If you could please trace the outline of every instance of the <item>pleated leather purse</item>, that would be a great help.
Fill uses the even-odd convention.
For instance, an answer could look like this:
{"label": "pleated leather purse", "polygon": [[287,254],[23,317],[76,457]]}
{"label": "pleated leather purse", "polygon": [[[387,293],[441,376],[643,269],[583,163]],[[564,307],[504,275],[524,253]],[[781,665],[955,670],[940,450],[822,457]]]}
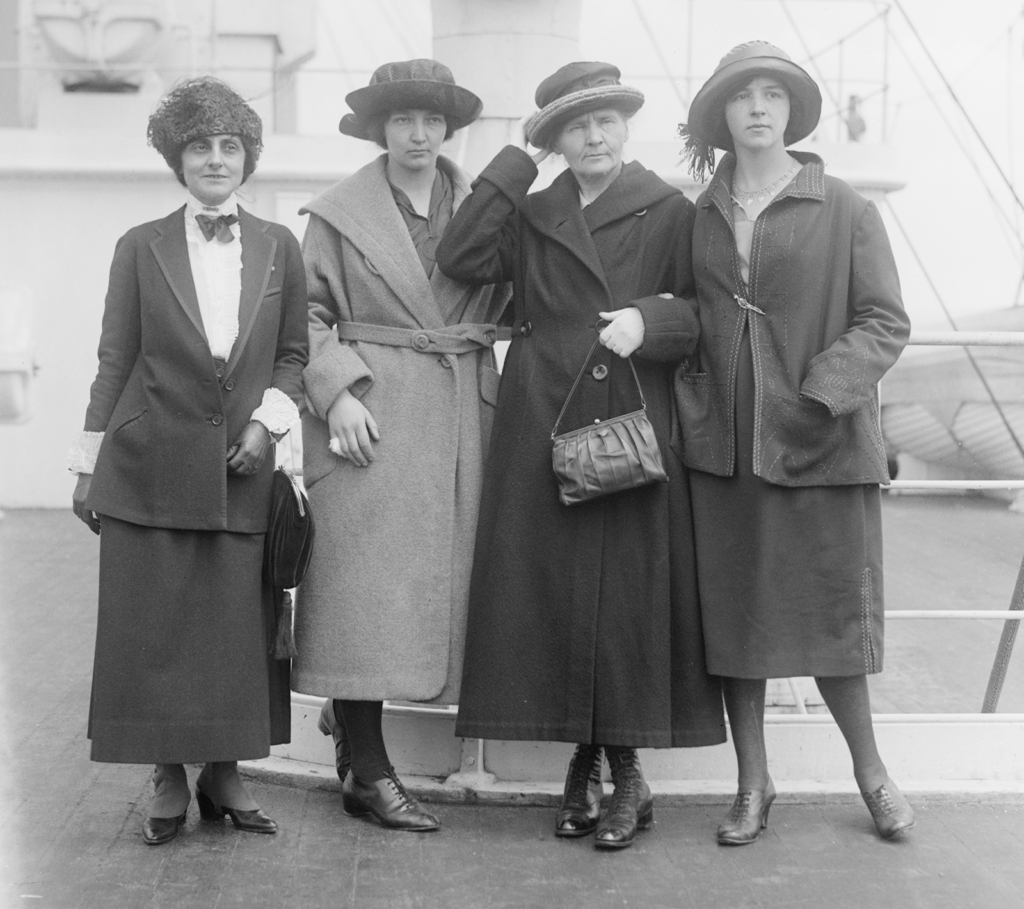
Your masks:
{"label": "pleated leather purse", "polygon": [[611,494],[668,480],[657,439],[646,412],[646,403],[632,359],[628,357],[630,368],[641,400],[641,409],[559,435],[558,428],[572,398],[599,343],[597,338],[589,351],[552,429],[552,466],[558,482],[560,501],[567,507]]}

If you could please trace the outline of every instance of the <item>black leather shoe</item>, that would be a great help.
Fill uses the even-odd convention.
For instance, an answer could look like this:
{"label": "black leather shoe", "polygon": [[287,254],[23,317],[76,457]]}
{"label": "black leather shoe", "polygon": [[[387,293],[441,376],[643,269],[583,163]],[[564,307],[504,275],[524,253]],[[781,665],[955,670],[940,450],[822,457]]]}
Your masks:
{"label": "black leather shoe", "polygon": [[440,825],[438,819],[422,807],[415,798],[408,793],[392,767],[385,778],[371,783],[362,782],[350,771],[342,785],[342,803],[344,812],[352,818],[372,814],[385,827],[396,829],[420,832],[436,830]]}
{"label": "black leather shoe", "polygon": [[143,820],[143,841],[149,845],[158,845],[168,842],[176,837],[185,821],[187,812],[187,808],[178,817],[162,818],[148,817]]}
{"label": "black leather shoe", "polygon": [[770,777],[764,790],[746,790],[737,793],[728,815],[719,827],[717,833],[718,842],[722,845],[742,845],[754,842],[759,836],[762,830],[767,827],[769,813],[777,793]]}
{"label": "black leather shoe", "polygon": [[334,708],[334,701],[328,697],[324,704],[318,722],[318,727],[322,734],[332,736],[335,749],[335,761],[336,771],[340,780],[344,783],[351,766],[351,746],[343,725],[338,720]]}
{"label": "black leather shoe", "polygon": [[886,783],[872,792],[861,792],[863,797],[871,813],[879,835],[887,840],[907,832],[914,827],[916,821],[914,811],[892,780],[887,778]]}
{"label": "black leather shoe", "polygon": [[614,790],[608,810],[598,825],[595,844],[598,848],[611,849],[621,849],[631,845],[638,830],[648,828],[653,820],[653,796],[643,777],[636,751],[631,748],[608,747],[606,751],[614,785]]}
{"label": "black leather shoe", "polygon": [[229,816],[234,826],[239,830],[268,834],[275,834],[279,826],[259,808],[248,810],[243,810],[217,805],[196,785],[196,796],[201,816],[205,820],[219,820]]}
{"label": "black leather shoe", "polygon": [[555,835],[561,837],[581,837],[593,832],[599,820],[601,799],[603,792],[601,780],[602,747],[598,745],[579,744],[570,762],[564,788],[562,802],[556,817]]}

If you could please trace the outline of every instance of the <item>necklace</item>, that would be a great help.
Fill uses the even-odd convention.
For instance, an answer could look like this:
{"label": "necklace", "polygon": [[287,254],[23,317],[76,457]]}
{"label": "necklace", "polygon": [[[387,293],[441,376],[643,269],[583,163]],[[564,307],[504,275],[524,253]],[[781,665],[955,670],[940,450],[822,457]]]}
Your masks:
{"label": "necklace", "polygon": [[776,194],[781,187],[799,168],[799,162],[794,161],[789,170],[773,182],[764,187],[754,190],[745,190],[733,184],[732,189],[732,197],[745,208],[755,205],[755,201],[759,205]]}

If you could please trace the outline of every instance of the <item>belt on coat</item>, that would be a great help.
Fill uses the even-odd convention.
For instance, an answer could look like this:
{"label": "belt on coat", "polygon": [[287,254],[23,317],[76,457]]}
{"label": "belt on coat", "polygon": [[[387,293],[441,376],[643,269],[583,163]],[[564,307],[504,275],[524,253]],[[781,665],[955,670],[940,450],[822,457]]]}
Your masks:
{"label": "belt on coat", "polygon": [[492,348],[498,337],[498,327],[492,324],[472,323],[462,323],[441,329],[413,329],[343,321],[339,321],[336,326],[339,339],[346,341],[360,341],[396,347],[407,347],[422,353],[460,355],[484,348]]}

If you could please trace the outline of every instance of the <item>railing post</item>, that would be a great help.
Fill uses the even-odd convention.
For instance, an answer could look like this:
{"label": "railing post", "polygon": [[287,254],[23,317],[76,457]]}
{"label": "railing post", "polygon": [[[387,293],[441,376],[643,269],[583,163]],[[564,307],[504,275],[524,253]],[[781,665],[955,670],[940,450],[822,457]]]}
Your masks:
{"label": "railing post", "polygon": [[[1020,622],[1010,620],[1005,623],[994,660],[982,708],[982,713],[995,713],[997,708]],[[1019,611],[1024,609],[1024,557],[1022,560],[1010,606],[1010,611]]]}

